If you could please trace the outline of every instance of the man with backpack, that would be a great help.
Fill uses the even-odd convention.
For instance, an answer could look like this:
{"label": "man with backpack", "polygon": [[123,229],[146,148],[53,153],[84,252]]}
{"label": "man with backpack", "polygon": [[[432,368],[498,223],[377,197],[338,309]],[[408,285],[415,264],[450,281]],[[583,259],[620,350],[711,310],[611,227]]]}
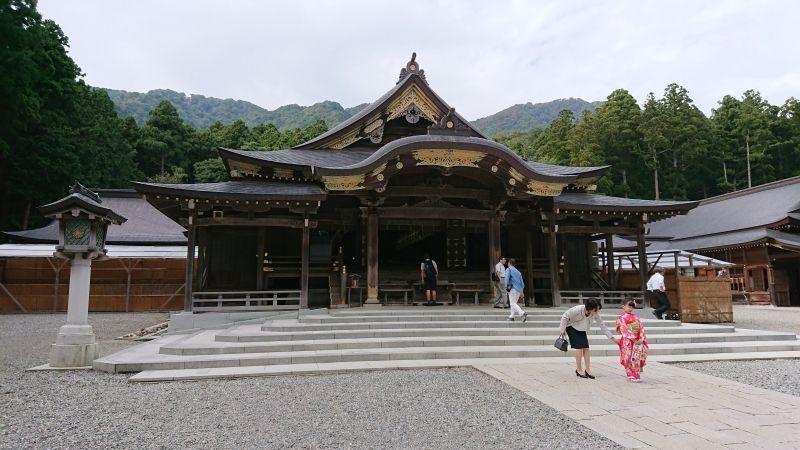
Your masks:
{"label": "man with backpack", "polygon": [[429,305],[435,304],[436,300],[436,292],[438,272],[438,267],[435,261],[431,259],[429,254],[425,253],[423,262],[421,263],[420,270],[421,282],[425,291],[426,299]]}
{"label": "man with backpack", "polygon": [[493,281],[496,294],[493,305],[494,308],[509,308],[508,299],[508,294],[505,287],[505,272],[507,268],[506,265],[506,257],[500,256],[491,275],[492,282]]}

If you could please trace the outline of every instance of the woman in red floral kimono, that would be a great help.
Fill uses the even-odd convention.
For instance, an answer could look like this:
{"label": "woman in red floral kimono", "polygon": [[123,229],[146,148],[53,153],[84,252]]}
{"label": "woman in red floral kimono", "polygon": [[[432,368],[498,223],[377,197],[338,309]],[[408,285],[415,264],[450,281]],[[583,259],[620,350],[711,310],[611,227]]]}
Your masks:
{"label": "woman in red floral kimono", "polygon": [[622,304],[623,311],[616,323],[616,329],[621,335],[618,344],[620,351],[620,363],[626,370],[627,377],[630,381],[637,382],[640,380],[640,373],[643,369],[646,363],[646,359],[649,349],[644,328],[640,320],[634,313],[635,303],[633,299],[628,299]]}

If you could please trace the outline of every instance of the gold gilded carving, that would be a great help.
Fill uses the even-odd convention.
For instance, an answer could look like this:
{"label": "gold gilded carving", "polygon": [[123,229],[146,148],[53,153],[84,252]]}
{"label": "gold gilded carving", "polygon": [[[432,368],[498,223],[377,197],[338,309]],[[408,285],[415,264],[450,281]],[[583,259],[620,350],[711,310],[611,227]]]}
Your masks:
{"label": "gold gilded carving", "polygon": [[558,196],[567,185],[566,183],[552,183],[537,181],[529,181],[527,185],[527,193],[529,194],[541,196]]}
{"label": "gold gilded carving", "polygon": [[349,132],[335,140],[330,143],[327,147],[331,149],[342,149],[352,144],[360,139],[358,128]]}
{"label": "gold gilded carving", "polygon": [[365,126],[364,131],[367,135],[368,134],[375,130],[383,125],[383,119],[379,119]]}
{"label": "gold gilded carving", "polygon": [[381,173],[384,172],[387,166],[387,162],[385,162],[383,163],[377,167],[372,171],[371,172],[372,175],[376,175]]}
{"label": "gold gilded carving", "polygon": [[282,168],[273,168],[273,176],[277,178],[292,178],[294,174],[293,170],[292,169]]}
{"label": "gold gilded carving", "polygon": [[517,181],[521,182],[525,180],[525,177],[513,167],[511,167],[508,172],[511,177]]}
{"label": "gold gilded carving", "polygon": [[376,287],[368,287],[367,294],[367,298],[370,299],[377,299],[378,297],[378,288]]}
{"label": "gold gilded carving", "polygon": [[241,162],[232,160],[229,160],[230,174],[233,177],[238,177],[247,175],[254,176],[259,176],[260,167],[256,165]]}
{"label": "gold gilded carving", "polygon": [[414,157],[418,165],[422,165],[448,167],[478,167],[478,162],[487,155],[481,152],[465,150],[422,149],[413,152]]}
{"label": "gold gilded carving", "polygon": [[596,183],[600,177],[591,177],[589,178],[585,178],[576,180],[574,184],[575,188],[580,189],[587,191],[596,191],[597,187]]}
{"label": "gold gilded carving", "polygon": [[364,189],[363,182],[364,184],[364,174],[360,175],[336,176],[323,176],[322,180],[328,190],[337,191],[343,191],[360,190]]}
{"label": "gold gilded carving", "polygon": [[389,105],[387,122],[405,114],[406,108],[413,104],[419,109],[421,115],[431,122],[436,122],[444,113],[413,83],[393,102]]}

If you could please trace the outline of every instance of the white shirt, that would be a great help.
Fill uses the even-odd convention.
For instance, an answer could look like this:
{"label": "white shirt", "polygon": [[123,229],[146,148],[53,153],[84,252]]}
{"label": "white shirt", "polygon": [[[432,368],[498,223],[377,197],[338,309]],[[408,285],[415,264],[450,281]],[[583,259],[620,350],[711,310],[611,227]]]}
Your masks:
{"label": "white shirt", "polygon": [[647,290],[652,291],[660,290],[665,292],[664,277],[660,272],[655,272],[647,282]]}
{"label": "white shirt", "polygon": [[495,267],[495,270],[498,275],[499,278],[504,278],[506,268],[505,267],[502,263],[498,262]]}
{"label": "white shirt", "polygon": [[564,332],[568,326],[570,326],[579,331],[589,331],[591,325],[590,320],[594,320],[603,332],[608,338],[612,338],[614,336],[600,317],[599,311],[588,316],[585,313],[586,309],[585,305],[576,305],[563,313],[560,323],[560,331]]}

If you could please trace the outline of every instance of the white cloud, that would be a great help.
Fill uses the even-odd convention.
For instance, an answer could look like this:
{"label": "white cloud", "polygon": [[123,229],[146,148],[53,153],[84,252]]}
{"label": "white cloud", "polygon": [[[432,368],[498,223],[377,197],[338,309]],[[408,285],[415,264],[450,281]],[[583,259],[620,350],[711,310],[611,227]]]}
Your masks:
{"label": "white cloud", "polygon": [[175,1],[40,0],[41,14],[58,22],[70,39],[71,53],[91,85],[136,91],[164,88],[215,97],[243,99],[271,109],[289,103],[308,104],[330,99],[348,106],[372,101],[393,86],[400,69],[415,50],[433,88],[469,119],[485,116],[517,103],[547,101],[568,96],[600,101],[616,88],[627,88],[641,103],[650,91],[660,94],[668,83],[676,82],[686,87],[700,108],[708,113],[725,94],[739,96],[747,89],[759,90],[772,103],[782,104],[789,96],[799,97],[800,60],[793,48],[795,23],[800,5],[789,1],[662,2],[526,1],[495,2],[442,0],[421,2],[355,1],[320,2],[307,0],[284,2],[187,0]]}

